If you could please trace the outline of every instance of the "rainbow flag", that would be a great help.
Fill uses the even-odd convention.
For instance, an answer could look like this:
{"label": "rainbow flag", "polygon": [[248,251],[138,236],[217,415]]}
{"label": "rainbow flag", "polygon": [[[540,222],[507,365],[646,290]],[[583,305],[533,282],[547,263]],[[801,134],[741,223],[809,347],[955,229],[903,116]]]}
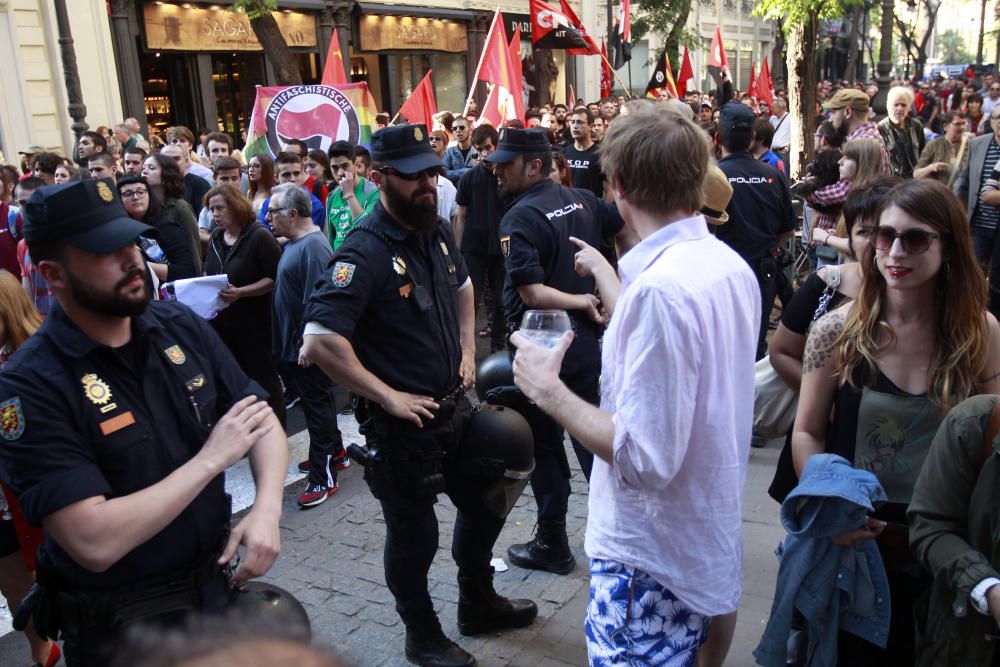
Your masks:
{"label": "rainbow flag", "polygon": [[366,84],[362,82],[352,84],[291,86],[285,87],[258,87],[243,155],[248,159],[257,154],[277,155],[290,139],[301,139],[312,149],[327,150],[334,141],[343,140],[356,144],[368,144],[375,129],[376,106]]}

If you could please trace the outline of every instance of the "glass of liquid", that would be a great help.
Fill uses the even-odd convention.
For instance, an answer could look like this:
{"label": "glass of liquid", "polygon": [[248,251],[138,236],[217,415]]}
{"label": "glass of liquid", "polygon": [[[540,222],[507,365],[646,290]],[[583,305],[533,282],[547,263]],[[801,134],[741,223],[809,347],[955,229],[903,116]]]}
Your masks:
{"label": "glass of liquid", "polygon": [[565,332],[571,330],[571,323],[568,314],[565,310],[527,310],[523,316],[520,329],[520,333],[536,344],[550,348],[555,347],[558,342]]}

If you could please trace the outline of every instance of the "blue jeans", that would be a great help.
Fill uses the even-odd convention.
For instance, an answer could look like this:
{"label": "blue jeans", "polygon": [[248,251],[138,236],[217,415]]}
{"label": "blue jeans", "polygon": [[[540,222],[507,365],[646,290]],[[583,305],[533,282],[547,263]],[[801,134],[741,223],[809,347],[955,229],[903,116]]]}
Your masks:
{"label": "blue jeans", "polygon": [[982,266],[989,269],[994,246],[995,229],[989,229],[984,227],[973,225],[971,228],[971,233],[974,251],[977,258]]}
{"label": "blue jeans", "polygon": [[626,566],[616,561],[591,559],[591,592],[585,622],[589,666],[604,667],[609,665],[688,667],[694,664],[698,649],[707,637],[710,619],[691,610],[670,591],[644,572]]}

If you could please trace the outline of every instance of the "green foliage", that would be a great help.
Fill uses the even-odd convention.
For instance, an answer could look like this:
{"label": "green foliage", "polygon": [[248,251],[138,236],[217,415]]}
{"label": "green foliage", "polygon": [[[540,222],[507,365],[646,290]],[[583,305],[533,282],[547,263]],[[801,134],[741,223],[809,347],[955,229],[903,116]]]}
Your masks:
{"label": "green foliage", "polygon": [[277,10],[277,4],[276,0],[234,0],[231,7],[232,11],[241,11],[247,14],[248,18],[253,20]]}
{"label": "green foliage", "polygon": [[775,20],[782,19],[786,27],[802,25],[812,16],[816,15],[820,19],[829,19],[843,16],[846,6],[859,3],[863,0],[758,0],[754,10],[753,14],[761,18]]}
{"label": "green foliage", "polygon": [[[648,34],[657,34],[665,37],[675,30],[679,18],[687,16],[692,6],[692,0],[644,0],[641,4],[635,5],[631,26],[633,43],[638,41]],[[698,41],[697,32],[681,28],[677,33],[679,37],[679,42],[692,47],[697,45]]]}
{"label": "green foliage", "polygon": [[940,34],[937,39],[937,47],[939,51],[939,56],[945,65],[964,64],[973,61],[974,57],[969,53],[963,37],[954,29],[950,29]]}

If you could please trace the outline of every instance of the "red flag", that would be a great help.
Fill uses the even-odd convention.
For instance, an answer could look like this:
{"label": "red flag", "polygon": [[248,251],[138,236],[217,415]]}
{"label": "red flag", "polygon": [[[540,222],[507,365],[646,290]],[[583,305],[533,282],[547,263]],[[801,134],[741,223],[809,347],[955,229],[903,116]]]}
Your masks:
{"label": "red flag", "polygon": [[774,96],[773,85],[767,59],[762,62],[760,73],[757,80],[757,85],[759,100],[766,103],[769,107],[772,105]]}
{"label": "red flag", "polygon": [[682,63],[676,83],[679,97],[683,97],[686,95],[688,83],[694,76],[692,64],[687,46],[685,46],[683,52]]}
{"label": "red flag", "polygon": [[594,42],[587,36],[586,30],[570,9],[567,15],[565,4],[561,10],[543,0],[530,0],[530,10],[532,43],[534,47],[541,48],[567,50],[569,54],[586,55],[590,54],[589,48]]}
{"label": "red flag", "polygon": [[583,38],[588,48],[576,48],[567,49],[568,55],[600,55],[600,51],[594,41],[589,35],[583,23],[577,16],[572,8],[566,0],[560,0],[561,10],[572,26]]}
{"label": "red flag", "polygon": [[342,51],[341,50],[337,28],[334,27],[328,50],[327,56],[321,81],[322,85],[332,85],[349,83],[346,76]]}
{"label": "red flag", "polygon": [[661,91],[666,90],[673,97],[677,97],[677,90],[675,82],[666,52],[665,50],[658,61],[655,69],[646,89],[646,97],[655,99],[659,97]]}
{"label": "red flag", "polygon": [[751,61],[751,66],[750,79],[747,91],[747,93],[753,100],[757,100],[759,98],[757,77],[754,71],[755,69],[755,65],[753,61]]}
{"label": "red flag", "polygon": [[602,38],[602,59],[600,77],[600,95],[602,99],[610,98],[612,91],[612,80],[611,82],[612,72],[608,62],[606,44]]}
{"label": "red flag", "polygon": [[569,102],[568,107],[571,112],[577,105],[577,100],[574,89],[572,84],[569,84]]}
{"label": "red flag", "polygon": [[509,45],[509,55],[511,63],[512,81],[511,80],[512,87],[508,89],[513,98],[516,116],[521,121],[526,123],[525,116],[523,86],[523,77],[521,53],[520,47],[521,39],[520,25],[516,28]]}
{"label": "red flag", "polygon": [[[522,94],[523,87],[521,79],[516,73],[512,62],[510,46],[507,40],[499,8],[495,13],[476,71],[474,81],[483,81],[501,86],[510,93]],[[463,113],[467,113],[469,101],[475,88],[473,84]]]}
{"label": "red flag", "polygon": [[709,66],[728,69],[729,65],[727,56],[724,47],[721,33],[721,29],[717,26],[711,44],[707,64]]}
{"label": "red flag", "polygon": [[403,116],[411,123],[416,124],[423,123],[429,132],[433,129],[433,117],[438,111],[431,79],[432,70],[428,70],[427,74],[413,90],[399,110],[399,114]]}

